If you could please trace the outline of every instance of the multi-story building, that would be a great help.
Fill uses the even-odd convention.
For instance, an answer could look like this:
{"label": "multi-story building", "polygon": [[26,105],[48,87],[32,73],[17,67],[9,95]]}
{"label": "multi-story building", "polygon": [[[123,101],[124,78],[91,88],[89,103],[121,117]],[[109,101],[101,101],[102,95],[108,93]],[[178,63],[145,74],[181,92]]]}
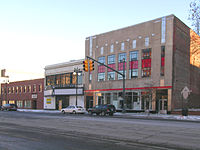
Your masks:
{"label": "multi-story building", "polygon": [[82,64],[83,60],[76,60],[68,62],[51,65],[46,66],[45,69],[45,81],[44,102],[44,109],[60,109],[66,107],[70,105],[77,105],[85,107],[84,106],[84,89],[82,77],[83,77],[82,70]]}
{"label": "multi-story building", "polygon": [[17,104],[18,108],[29,109],[43,109],[44,90],[44,78],[39,79],[27,80],[22,81],[10,82],[1,84],[1,103],[2,105],[7,104]]}
{"label": "multi-story building", "polygon": [[[122,88],[123,88],[122,76],[115,72],[99,64],[95,63],[95,70],[85,75],[85,89],[86,107],[93,102],[93,105],[110,103],[115,105],[118,110],[125,106],[126,110],[137,111],[143,111],[148,110],[161,113],[174,112],[178,111],[185,107],[192,109],[200,108],[200,61],[200,37],[176,17],[171,15],[146,22],[120,29],[92,36],[86,38],[85,45],[85,55],[91,57],[100,62],[105,64],[122,73],[123,71],[123,60],[125,60],[125,100],[123,100]],[[181,93],[184,87],[188,87],[190,94],[188,99],[184,99]]]}

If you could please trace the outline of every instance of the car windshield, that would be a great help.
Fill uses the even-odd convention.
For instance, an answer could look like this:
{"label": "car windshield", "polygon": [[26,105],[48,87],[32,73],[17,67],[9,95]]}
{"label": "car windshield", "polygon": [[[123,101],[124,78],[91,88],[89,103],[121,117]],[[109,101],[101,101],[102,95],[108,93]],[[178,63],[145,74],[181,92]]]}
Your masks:
{"label": "car windshield", "polygon": [[77,108],[84,108],[81,106],[77,106]]}

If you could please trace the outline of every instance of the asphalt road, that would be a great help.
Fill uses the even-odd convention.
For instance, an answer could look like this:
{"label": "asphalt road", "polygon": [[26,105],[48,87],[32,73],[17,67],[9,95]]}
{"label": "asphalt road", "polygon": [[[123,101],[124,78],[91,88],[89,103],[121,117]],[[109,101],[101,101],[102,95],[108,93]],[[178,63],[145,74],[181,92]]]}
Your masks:
{"label": "asphalt road", "polygon": [[134,150],[132,149],[141,150],[151,150],[182,149],[186,149],[190,150],[195,149],[200,149],[200,124],[195,122],[189,122],[158,120],[128,119],[99,116],[78,115],[37,113],[17,112],[0,111],[0,150]]}

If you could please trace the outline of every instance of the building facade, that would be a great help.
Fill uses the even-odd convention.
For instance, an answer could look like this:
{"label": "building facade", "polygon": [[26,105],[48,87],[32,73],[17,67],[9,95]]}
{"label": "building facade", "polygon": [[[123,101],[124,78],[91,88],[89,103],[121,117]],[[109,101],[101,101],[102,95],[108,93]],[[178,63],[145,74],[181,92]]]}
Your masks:
{"label": "building facade", "polygon": [[45,69],[45,81],[44,102],[44,109],[59,109],[64,108],[70,105],[77,105],[85,107],[84,106],[84,86],[82,76],[83,78],[82,67],[83,69],[82,64],[83,60],[76,60],[68,62],[51,65],[46,66]]}
{"label": "building facade", "polygon": [[15,104],[19,107],[17,108],[26,109],[43,109],[44,90],[44,78],[40,78],[42,79],[27,80],[23,81],[10,82],[1,84],[1,103],[2,105],[7,104]]}
{"label": "building facade", "polygon": [[[125,108],[131,111],[143,111],[148,110],[161,113],[174,112],[178,111],[184,107],[187,107],[191,109],[196,109],[200,108],[200,101],[198,97],[200,96],[200,76],[199,72],[200,66],[200,54],[199,56],[200,48],[200,37],[176,17],[174,15],[170,15],[143,23],[89,37],[86,38],[85,45],[85,55],[89,56],[102,63],[103,63],[116,70],[123,73],[123,60],[125,60],[125,101],[123,98],[122,88],[123,88],[122,76],[115,72],[99,64],[95,63],[95,70],[85,75],[85,92],[86,106],[111,103],[115,105],[118,110]],[[192,91],[188,99],[184,100],[181,92],[184,87],[186,87]]]}

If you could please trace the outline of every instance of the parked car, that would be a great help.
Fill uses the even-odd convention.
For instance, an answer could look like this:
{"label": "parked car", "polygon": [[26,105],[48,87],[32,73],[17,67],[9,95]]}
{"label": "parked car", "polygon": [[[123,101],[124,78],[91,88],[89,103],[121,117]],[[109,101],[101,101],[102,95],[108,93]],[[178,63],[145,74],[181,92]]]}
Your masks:
{"label": "parked car", "polygon": [[69,106],[65,108],[61,109],[61,111],[63,114],[68,113],[74,113],[72,114],[80,113],[84,114],[86,112],[84,108],[81,106],[71,105],[73,106]]}
{"label": "parked car", "polygon": [[17,110],[17,105],[15,104],[5,104],[2,106],[2,110],[15,111]]}
{"label": "parked car", "polygon": [[95,107],[91,108],[88,109],[88,114],[92,115],[93,114],[100,115],[100,114],[104,116],[107,114],[111,116],[116,112],[116,109],[114,105],[110,104],[106,104],[104,105],[96,105]]}

